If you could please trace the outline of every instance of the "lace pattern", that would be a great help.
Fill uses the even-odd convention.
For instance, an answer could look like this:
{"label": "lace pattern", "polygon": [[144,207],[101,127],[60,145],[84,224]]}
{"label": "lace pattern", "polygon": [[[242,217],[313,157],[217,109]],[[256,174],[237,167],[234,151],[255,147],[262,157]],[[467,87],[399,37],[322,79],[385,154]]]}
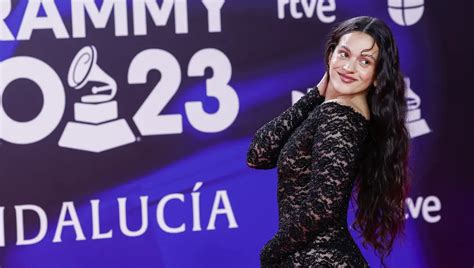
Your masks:
{"label": "lace pattern", "polygon": [[314,87],[292,106],[257,130],[249,147],[247,155],[248,166],[258,169],[269,169],[277,167],[278,173],[278,190],[277,194],[279,217],[279,229],[272,239],[267,242],[260,254],[262,267],[368,267],[367,263],[351,236],[347,227],[347,211],[357,169],[358,158],[368,133],[368,121],[351,107],[334,102],[324,102],[324,98],[320,96],[318,90]]}

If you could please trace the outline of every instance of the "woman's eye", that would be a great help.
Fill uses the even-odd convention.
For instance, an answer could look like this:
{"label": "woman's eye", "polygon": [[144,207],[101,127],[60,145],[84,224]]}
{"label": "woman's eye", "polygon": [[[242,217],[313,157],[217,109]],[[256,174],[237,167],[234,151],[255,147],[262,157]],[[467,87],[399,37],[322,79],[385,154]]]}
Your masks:
{"label": "woman's eye", "polygon": [[342,58],[346,58],[347,57],[347,53],[343,51],[339,52],[339,57]]}
{"label": "woman's eye", "polygon": [[362,60],[361,63],[363,66],[366,66],[370,64],[370,61],[366,60]]}

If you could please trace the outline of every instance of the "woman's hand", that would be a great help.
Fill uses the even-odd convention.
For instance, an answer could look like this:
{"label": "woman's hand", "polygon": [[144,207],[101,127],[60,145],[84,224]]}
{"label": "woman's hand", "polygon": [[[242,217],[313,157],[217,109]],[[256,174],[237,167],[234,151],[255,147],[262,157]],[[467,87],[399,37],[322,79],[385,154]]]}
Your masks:
{"label": "woman's hand", "polygon": [[327,71],[326,71],[320,82],[317,85],[318,90],[320,95],[323,96],[325,96],[327,87],[328,85],[328,76]]}

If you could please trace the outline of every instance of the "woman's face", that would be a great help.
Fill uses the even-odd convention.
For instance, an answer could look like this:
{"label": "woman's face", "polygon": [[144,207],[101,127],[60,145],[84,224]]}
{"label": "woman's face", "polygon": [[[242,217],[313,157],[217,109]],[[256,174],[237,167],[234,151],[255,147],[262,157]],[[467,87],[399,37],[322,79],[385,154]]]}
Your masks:
{"label": "woman's face", "polygon": [[329,67],[330,83],[333,89],[342,95],[350,95],[359,93],[367,90],[372,83],[374,83],[375,75],[376,60],[378,55],[379,49],[373,38],[368,34],[361,32],[350,32],[341,37],[338,44],[330,56],[329,63]]}

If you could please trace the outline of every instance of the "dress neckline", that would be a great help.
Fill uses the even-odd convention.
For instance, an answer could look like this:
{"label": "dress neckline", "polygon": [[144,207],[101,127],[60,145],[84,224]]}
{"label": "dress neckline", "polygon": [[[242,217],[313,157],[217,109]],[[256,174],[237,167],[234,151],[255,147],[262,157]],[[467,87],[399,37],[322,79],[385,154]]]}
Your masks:
{"label": "dress neckline", "polygon": [[342,104],[338,102],[334,101],[324,101],[326,102],[322,102],[321,105],[326,104],[335,104],[339,107],[340,107],[344,108],[348,110],[357,117],[363,121],[363,122],[368,123],[371,121],[368,119],[363,115],[359,112],[355,110],[352,106]]}

